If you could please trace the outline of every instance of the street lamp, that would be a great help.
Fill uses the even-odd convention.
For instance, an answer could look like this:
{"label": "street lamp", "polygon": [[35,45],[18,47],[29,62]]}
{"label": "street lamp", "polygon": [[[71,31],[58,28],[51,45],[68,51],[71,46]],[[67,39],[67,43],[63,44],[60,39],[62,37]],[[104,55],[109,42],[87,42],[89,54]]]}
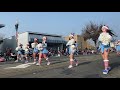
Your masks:
{"label": "street lamp", "polygon": [[18,31],[19,22],[17,20],[15,26],[16,31]]}
{"label": "street lamp", "polygon": [[19,22],[17,20],[15,25],[16,33],[16,39],[18,45],[18,30]]}
{"label": "street lamp", "polygon": [[0,28],[1,28],[6,26],[4,24],[0,24]]}

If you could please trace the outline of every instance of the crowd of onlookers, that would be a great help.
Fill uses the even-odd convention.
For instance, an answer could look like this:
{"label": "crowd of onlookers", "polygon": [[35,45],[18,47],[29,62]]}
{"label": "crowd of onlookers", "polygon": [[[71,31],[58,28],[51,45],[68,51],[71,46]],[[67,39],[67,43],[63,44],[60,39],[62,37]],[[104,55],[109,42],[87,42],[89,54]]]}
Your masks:
{"label": "crowd of onlookers", "polygon": [[[15,52],[12,52],[14,51],[10,48],[6,48],[6,52],[4,53],[0,53],[0,62],[4,61],[15,60],[17,59],[17,56]],[[64,56],[68,56],[69,55],[67,51],[65,50],[67,49],[64,49],[60,51],[56,50],[52,50],[52,48],[48,50],[49,52],[48,53],[48,57],[55,56],[59,56],[57,57]],[[77,49],[75,55],[88,55],[99,54],[99,51],[92,49],[87,49],[87,48],[83,50],[78,49],[78,51]],[[110,51],[112,52],[115,52],[116,50],[114,48]],[[31,52],[30,56],[32,59],[32,49]]]}

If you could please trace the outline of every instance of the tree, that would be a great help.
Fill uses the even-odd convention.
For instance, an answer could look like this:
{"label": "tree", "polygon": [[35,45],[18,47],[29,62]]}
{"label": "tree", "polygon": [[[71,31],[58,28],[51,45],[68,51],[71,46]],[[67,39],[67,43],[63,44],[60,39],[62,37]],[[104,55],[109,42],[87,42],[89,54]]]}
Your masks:
{"label": "tree", "polygon": [[[85,41],[89,39],[92,39],[94,42],[96,47],[96,45],[97,41],[100,34],[102,32],[101,29],[103,25],[103,24],[98,25],[92,22],[88,23],[82,30],[82,35]],[[113,36],[117,36],[115,35],[113,30],[108,30],[108,33]]]}

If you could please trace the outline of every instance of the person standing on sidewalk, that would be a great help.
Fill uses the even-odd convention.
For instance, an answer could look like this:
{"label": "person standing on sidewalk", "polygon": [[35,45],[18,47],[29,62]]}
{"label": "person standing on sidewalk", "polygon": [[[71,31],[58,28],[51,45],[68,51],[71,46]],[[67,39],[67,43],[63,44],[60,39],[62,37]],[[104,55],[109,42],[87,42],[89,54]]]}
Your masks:
{"label": "person standing on sidewalk", "polygon": [[69,50],[68,49],[69,52],[70,64],[68,68],[72,68],[73,66],[73,62],[77,63],[76,64],[76,66],[78,66],[78,62],[74,57],[75,52],[76,52],[75,40],[74,39],[74,34],[70,34],[69,36],[69,40],[67,44],[65,45],[67,46]]}
{"label": "person standing on sidewalk", "polygon": [[42,39],[42,43],[40,43],[38,44],[39,54],[39,59],[37,64],[35,64],[39,66],[40,64],[41,66],[42,56],[45,60],[46,58],[47,64],[48,65],[50,65],[50,62],[47,55],[48,53],[46,39],[47,41],[47,37],[44,36]]}
{"label": "person standing on sidewalk", "polygon": [[34,38],[34,43],[31,44],[31,45],[33,49],[33,57],[34,61],[33,64],[37,64],[36,63],[38,52],[38,48],[37,47],[38,43],[38,39],[36,38]]}
{"label": "person standing on sidewalk", "polygon": [[105,24],[102,28],[102,32],[99,37],[98,39],[100,43],[99,48],[101,52],[102,58],[103,58],[104,66],[103,74],[108,74],[108,73],[111,68],[109,65],[109,61],[108,57],[109,53],[110,43],[112,39],[112,37],[108,32],[109,29],[107,25],[106,27]]}

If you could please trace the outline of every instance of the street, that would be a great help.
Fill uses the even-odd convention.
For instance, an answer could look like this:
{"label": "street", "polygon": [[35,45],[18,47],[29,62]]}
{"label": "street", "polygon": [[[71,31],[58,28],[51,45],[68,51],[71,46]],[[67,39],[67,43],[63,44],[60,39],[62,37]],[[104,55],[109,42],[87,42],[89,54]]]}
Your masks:
{"label": "street", "polygon": [[40,66],[33,65],[31,61],[29,63],[25,64],[21,63],[22,62],[16,63],[13,61],[4,62],[0,62],[0,78],[119,78],[120,76],[120,57],[116,56],[116,53],[112,53],[109,55],[110,59],[109,57],[110,63],[110,67],[111,65],[112,69],[107,76],[102,74],[102,70],[104,69],[102,60],[101,55],[82,55],[76,56],[76,58],[79,62],[79,64],[76,68],[75,65],[73,68],[69,69],[68,70],[69,62],[69,58],[65,56],[59,57],[50,57],[51,63],[51,65],[47,66],[46,64],[48,63],[44,60],[42,61],[42,65]]}

